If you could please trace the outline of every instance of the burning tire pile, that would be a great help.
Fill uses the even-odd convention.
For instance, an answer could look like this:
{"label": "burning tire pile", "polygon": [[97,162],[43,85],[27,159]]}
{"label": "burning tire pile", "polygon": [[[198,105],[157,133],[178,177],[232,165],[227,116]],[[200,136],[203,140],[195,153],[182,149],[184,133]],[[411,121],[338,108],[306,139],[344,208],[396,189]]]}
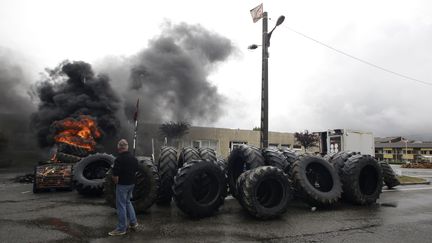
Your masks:
{"label": "burning tire pile", "polygon": [[38,193],[50,189],[62,189],[71,190],[74,188],[73,173],[75,173],[74,164],[80,161],[84,158],[89,155],[89,151],[81,147],[62,142],[56,143],[56,148],[50,160],[41,162],[35,167],[34,171],[33,192]]}
{"label": "burning tire pile", "polygon": [[[273,148],[259,149],[253,146],[241,145],[232,151],[226,162],[217,158],[215,152],[211,149],[205,148],[197,149],[189,147],[184,148],[179,152],[171,147],[161,147],[159,159],[154,163],[150,160],[140,161],[142,167],[140,172],[132,200],[138,212],[142,212],[151,207],[154,202],[160,205],[170,205],[173,200],[181,211],[193,218],[207,217],[215,214],[224,203],[225,197],[230,193],[248,214],[259,219],[268,219],[278,217],[286,211],[294,198],[302,201],[314,207],[330,207],[340,201],[361,205],[368,205],[376,202],[382,190],[383,182],[387,180],[383,173],[384,167],[371,156],[350,152],[341,152],[325,158],[311,155],[298,155],[293,151],[285,149],[279,150]],[[111,206],[115,207],[114,185],[112,184],[109,171],[106,178],[104,187],[106,200]]]}

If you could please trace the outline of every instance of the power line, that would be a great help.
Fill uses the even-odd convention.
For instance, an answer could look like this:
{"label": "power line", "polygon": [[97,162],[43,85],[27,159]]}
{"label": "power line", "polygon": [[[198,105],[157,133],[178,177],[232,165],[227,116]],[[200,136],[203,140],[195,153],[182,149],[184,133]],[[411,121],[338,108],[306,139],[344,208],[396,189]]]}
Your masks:
{"label": "power line", "polygon": [[281,26],[284,27],[293,32],[306,38],[315,42],[332,50],[338,53],[346,56],[365,64],[381,70],[406,79],[419,83],[426,85],[432,86],[432,83],[421,80],[414,78],[408,76],[388,69],[377,65],[357,57],[335,48],[323,42],[306,35],[285,25]]}

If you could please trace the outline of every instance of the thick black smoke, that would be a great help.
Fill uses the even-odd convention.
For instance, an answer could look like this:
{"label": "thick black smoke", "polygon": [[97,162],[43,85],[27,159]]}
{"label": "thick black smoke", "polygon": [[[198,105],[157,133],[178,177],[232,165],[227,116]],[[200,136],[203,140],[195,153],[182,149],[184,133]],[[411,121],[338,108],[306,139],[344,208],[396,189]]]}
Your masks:
{"label": "thick black smoke", "polygon": [[4,139],[2,157],[0,160],[12,158],[14,155],[7,155],[3,152],[8,152],[12,149],[19,149],[28,150],[35,147],[35,143],[32,143],[32,141],[29,130],[28,121],[31,113],[35,110],[35,106],[31,101],[28,91],[30,79],[26,71],[26,61],[13,51],[2,47],[0,47],[0,136]]}
{"label": "thick black smoke", "polygon": [[22,118],[18,120],[24,120],[25,117],[28,117],[29,113],[34,110],[34,106],[31,102],[30,97],[27,92],[28,85],[28,80],[22,67],[19,63],[23,60],[17,60],[17,58],[12,51],[0,47],[0,115],[11,115]]}
{"label": "thick black smoke", "polygon": [[81,115],[87,115],[95,119],[103,134],[102,139],[115,136],[119,127],[119,122],[115,114],[119,108],[119,99],[111,87],[109,77],[105,75],[95,75],[90,64],[80,61],[73,62],[65,61],[53,70],[47,70],[47,75],[44,80],[38,82],[35,88],[35,92],[40,101],[37,112],[33,113],[31,119],[31,124],[36,131],[39,145],[43,147],[49,146],[53,144],[54,131],[53,122],[69,118],[77,118]]}
{"label": "thick black smoke", "polygon": [[139,96],[141,101],[140,108],[143,120],[150,122],[160,122],[172,120],[176,121],[201,122],[214,122],[220,117],[223,98],[218,92],[217,87],[210,83],[208,77],[217,64],[225,60],[234,52],[235,48],[230,40],[215,33],[210,32],[199,25],[190,25],[186,24],[172,25],[168,23],[159,36],[150,41],[148,47],[127,63],[131,65],[129,81],[129,85],[125,91],[126,95],[125,111],[127,116],[132,115],[136,100]]}

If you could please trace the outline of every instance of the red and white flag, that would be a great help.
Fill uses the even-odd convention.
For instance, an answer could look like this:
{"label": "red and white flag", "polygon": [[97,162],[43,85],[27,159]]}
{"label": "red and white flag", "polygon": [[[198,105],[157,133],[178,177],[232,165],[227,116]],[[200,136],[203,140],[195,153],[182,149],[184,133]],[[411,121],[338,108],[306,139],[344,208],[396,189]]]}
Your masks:
{"label": "red and white flag", "polygon": [[254,23],[255,23],[263,17],[263,5],[261,2],[261,4],[254,8],[250,10],[251,15]]}

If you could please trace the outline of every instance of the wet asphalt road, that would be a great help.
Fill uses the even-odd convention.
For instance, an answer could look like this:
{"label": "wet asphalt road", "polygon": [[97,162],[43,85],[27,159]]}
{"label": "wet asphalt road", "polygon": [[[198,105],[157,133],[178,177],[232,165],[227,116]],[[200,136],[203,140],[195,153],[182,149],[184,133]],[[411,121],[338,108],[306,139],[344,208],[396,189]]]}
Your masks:
{"label": "wet asphalt road", "polygon": [[267,221],[260,221],[247,216],[235,199],[227,199],[219,213],[212,217],[199,220],[193,220],[184,215],[173,205],[166,207],[153,206],[147,214],[137,215],[141,226],[138,232],[130,232],[125,236],[111,237],[106,234],[115,227],[116,219],[115,211],[104,204],[103,198],[83,198],[75,192],[52,192],[37,194],[31,192],[32,185],[14,183],[10,181],[16,174],[0,172],[0,242],[164,242],[359,242],[432,242],[432,187],[428,185],[400,186],[395,190],[384,192],[377,204],[365,207],[340,204],[330,209],[312,211],[307,205],[295,201],[285,215],[279,219]]}

